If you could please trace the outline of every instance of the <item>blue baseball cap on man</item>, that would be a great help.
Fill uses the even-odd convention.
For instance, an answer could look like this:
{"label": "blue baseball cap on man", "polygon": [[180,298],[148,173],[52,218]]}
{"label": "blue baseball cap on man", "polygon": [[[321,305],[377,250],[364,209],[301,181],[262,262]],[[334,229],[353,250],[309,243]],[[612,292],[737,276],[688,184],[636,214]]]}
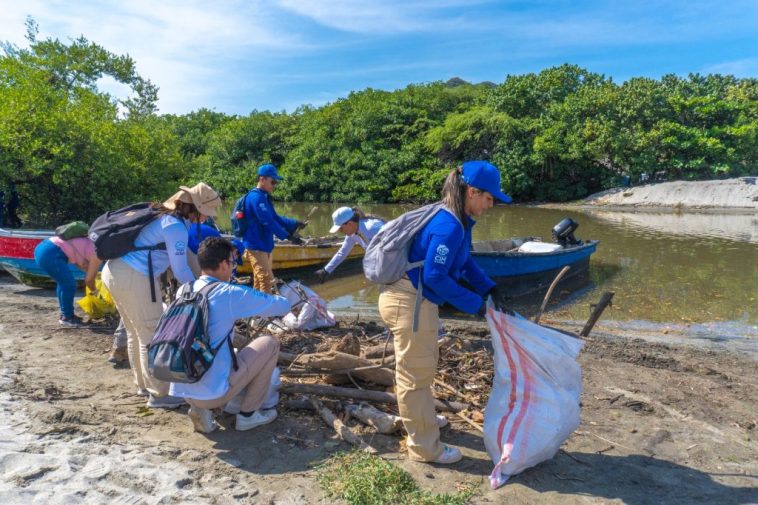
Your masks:
{"label": "blue baseball cap on man", "polygon": [[258,169],[258,176],[270,177],[278,181],[284,179],[278,175],[276,168],[273,164],[263,164]]}
{"label": "blue baseball cap on man", "polygon": [[462,166],[462,175],[461,179],[468,185],[481,190],[489,192],[493,197],[504,203],[512,203],[512,198],[500,190],[500,174],[497,167],[485,161],[478,160],[464,162]]}

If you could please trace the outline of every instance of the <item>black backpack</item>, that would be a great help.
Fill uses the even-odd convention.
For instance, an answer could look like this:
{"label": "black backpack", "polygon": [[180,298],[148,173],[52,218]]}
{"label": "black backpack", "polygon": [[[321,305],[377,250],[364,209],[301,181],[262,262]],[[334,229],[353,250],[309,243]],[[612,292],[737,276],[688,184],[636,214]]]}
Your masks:
{"label": "black backpack", "polygon": [[131,205],[118,210],[110,211],[98,217],[89,228],[88,236],[94,243],[97,256],[102,260],[115,259],[133,251],[148,250],[148,275],[150,279],[151,300],[155,303],[153,266],[151,254],[153,250],[166,250],[166,244],[162,243],[151,246],[136,247],[134,242],[142,229],[161,215],[161,211],[154,209],[151,203],[144,202]]}
{"label": "black backpack", "polygon": [[217,353],[223,345],[228,344],[232,358],[234,370],[239,369],[231,340],[231,331],[216,348],[211,347],[210,338],[207,333],[208,317],[208,294],[222,282],[212,282],[193,293],[193,281],[184,285],[182,294],[172,302],[162,315],[148,349],[148,370],[153,377],[166,382],[193,383],[198,382],[210,368]]}

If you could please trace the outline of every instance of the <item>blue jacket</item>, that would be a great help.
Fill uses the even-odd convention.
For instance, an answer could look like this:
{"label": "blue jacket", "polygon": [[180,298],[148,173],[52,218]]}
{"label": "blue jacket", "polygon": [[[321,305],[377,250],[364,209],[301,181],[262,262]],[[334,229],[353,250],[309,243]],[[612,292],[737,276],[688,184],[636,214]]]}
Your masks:
{"label": "blue jacket", "polygon": [[[468,217],[469,227],[465,231],[457,219],[448,210],[442,210],[436,214],[416,236],[412,244],[409,255],[409,262],[424,260],[423,273],[423,297],[440,306],[445,302],[464,312],[476,314],[482,303],[483,297],[495,284],[480,268],[470,255],[471,243],[471,231],[475,221]],[[418,288],[419,268],[409,270],[408,275],[414,287]],[[476,290],[472,292],[459,283],[463,278]]]}
{"label": "blue jacket", "polygon": [[243,240],[244,245],[246,249],[267,252],[271,252],[274,247],[274,235],[283,240],[287,239],[297,226],[297,220],[278,215],[274,209],[270,194],[255,187],[248,195],[245,200],[245,215],[249,222]]}

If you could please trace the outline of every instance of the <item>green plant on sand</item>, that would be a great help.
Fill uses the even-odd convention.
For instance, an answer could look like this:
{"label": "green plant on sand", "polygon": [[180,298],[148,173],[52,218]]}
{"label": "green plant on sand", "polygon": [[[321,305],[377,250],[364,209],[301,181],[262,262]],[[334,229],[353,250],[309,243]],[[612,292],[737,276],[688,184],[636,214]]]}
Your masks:
{"label": "green plant on sand", "polygon": [[474,483],[468,482],[457,493],[433,494],[421,489],[408,472],[379,457],[370,455],[360,451],[354,451],[347,453],[338,453],[317,467],[319,484],[328,497],[340,499],[351,505],[464,505],[476,494]]}

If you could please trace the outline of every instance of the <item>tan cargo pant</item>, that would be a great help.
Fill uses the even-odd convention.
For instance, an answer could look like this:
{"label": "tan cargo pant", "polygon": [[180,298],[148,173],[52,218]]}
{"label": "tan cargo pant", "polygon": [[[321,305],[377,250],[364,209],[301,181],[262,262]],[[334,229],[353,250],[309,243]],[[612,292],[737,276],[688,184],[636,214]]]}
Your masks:
{"label": "tan cargo pant", "polygon": [[406,278],[384,288],[379,297],[379,311],[382,318],[394,336],[394,344],[396,360],[396,389],[399,411],[408,435],[407,440],[408,455],[410,459],[420,461],[433,461],[442,453],[443,448],[437,423],[432,388],[439,355],[437,339],[439,324],[438,306],[424,299],[421,305],[418,317],[418,331],[414,333],[411,329],[415,304],[416,290]]}
{"label": "tan cargo pant", "polygon": [[163,310],[159,279],[156,278],[154,283],[156,302],[151,302],[150,291],[150,283],[148,277],[137,271],[120,259],[107,261],[102,273],[102,282],[111,293],[127,332],[127,349],[130,363],[135,379],[135,384],[141,389],[146,389],[156,397],[168,395],[169,383],[155,379],[148,373],[147,348],[151,341]]}
{"label": "tan cargo pant", "polygon": [[271,336],[261,336],[253,341],[237,353],[238,371],[232,370],[229,377],[229,389],[223,397],[211,400],[203,400],[187,399],[188,403],[192,406],[209,409],[221,407],[225,405],[239,394],[244,393],[240,408],[244,412],[251,412],[259,409],[265,400],[271,381],[272,373],[277,363],[279,352],[279,341]]}
{"label": "tan cargo pant", "polygon": [[261,292],[269,294],[273,294],[274,279],[274,275],[272,267],[271,253],[246,249],[243,255],[243,261],[250,264],[253,274],[253,287]]}

